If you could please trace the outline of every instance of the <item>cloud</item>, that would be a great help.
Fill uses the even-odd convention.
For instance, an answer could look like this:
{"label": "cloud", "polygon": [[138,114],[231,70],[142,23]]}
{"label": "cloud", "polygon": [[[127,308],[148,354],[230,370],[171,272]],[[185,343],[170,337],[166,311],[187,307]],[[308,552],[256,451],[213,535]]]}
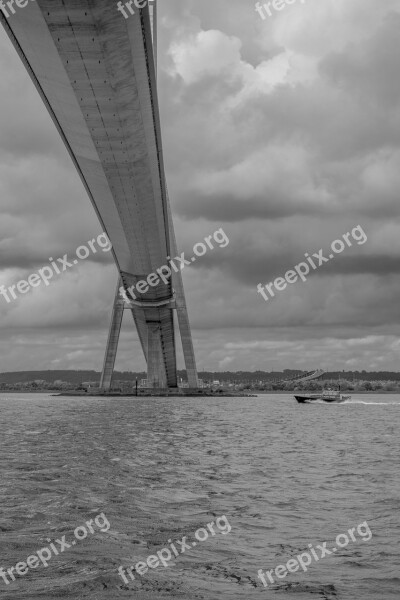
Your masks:
{"label": "cloud", "polygon": [[172,74],[178,74],[183,80],[185,84],[192,84],[208,77],[224,76],[229,78],[231,70],[240,59],[240,51],[241,43],[239,39],[227,36],[220,31],[211,30],[207,31],[199,31],[197,35],[187,40],[176,42],[172,44],[169,51],[172,57],[174,66]]}

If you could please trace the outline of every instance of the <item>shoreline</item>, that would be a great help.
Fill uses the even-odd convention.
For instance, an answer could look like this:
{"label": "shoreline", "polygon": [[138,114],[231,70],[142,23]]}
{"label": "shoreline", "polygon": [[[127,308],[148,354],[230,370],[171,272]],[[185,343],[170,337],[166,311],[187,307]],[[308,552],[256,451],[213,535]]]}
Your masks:
{"label": "shoreline", "polygon": [[[275,390],[277,391],[254,390],[243,392],[232,391],[212,392],[202,393],[204,392],[177,393],[176,391],[166,392],[139,392],[137,397],[150,397],[154,396],[161,397],[240,397],[256,397],[264,395],[293,395],[296,393],[318,393],[318,391],[293,391]],[[136,397],[136,392],[129,392],[125,393],[121,392],[99,393],[86,392],[77,390],[69,390],[65,391],[44,389],[36,390],[0,390],[0,394],[48,394],[53,397],[67,396],[84,397],[89,397],[93,396],[100,397],[104,396],[113,397]],[[385,391],[381,390],[373,391],[368,390],[360,391],[351,391],[345,390],[343,394],[354,395],[400,395],[400,391]]]}
{"label": "shoreline", "polygon": [[215,392],[209,391],[205,392],[195,390],[182,392],[181,390],[178,391],[173,389],[169,390],[149,390],[138,390],[138,393],[134,392],[130,392],[126,393],[122,392],[97,392],[71,391],[52,394],[55,397],[65,396],[76,397],[156,397],[171,397],[175,398],[200,397],[206,398],[211,397],[220,397],[224,398],[229,397],[256,397],[259,395],[246,393],[245,394],[225,391]]}

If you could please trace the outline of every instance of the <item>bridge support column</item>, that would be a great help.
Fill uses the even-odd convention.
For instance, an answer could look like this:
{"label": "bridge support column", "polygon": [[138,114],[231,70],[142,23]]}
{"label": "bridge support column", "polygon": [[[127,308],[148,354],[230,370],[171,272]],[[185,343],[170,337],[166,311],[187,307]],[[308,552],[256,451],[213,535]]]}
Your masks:
{"label": "bridge support column", "polygon": [[[198,388],[199,384],[193,344],[189,319],[185,297],[181,272],[180,270],[178,273],[172,272],[172,279],[175,295],[177,316],[187,376],[189,388]],[[172,218],[169,198],[167,192],[167,203],[170,237],[172,249],[176,256],[178,252],[176,238],[172,222]]]}
{"label": "bridge support column", "polygon": [[198,377],[195,361],[193,345],[187,309],[182,296],[180,299],[181,305],[177,307],[177,312],[178,322],[181,338],[187,375],[189,388],[196,388],[199,386]]}
{"label": "bridge support column", "polygon": [[167,384],[165,371],[163,367],[161,337],[161,328],[159,322],[147,322],[148,330],[148,347],[147,370],[147,378],[149,387],[156,388],[166,388]]}
{"label": "bridge support column", "polygon": [[122,284],[121,280],[119,277],[114,302],[111,322],[107,344],[103,368],[100,383],[100,389],[104,391],[109,391],[111,387],[112,378],[116,357],[124,309],[124,301],[119,294],[119,289]]}

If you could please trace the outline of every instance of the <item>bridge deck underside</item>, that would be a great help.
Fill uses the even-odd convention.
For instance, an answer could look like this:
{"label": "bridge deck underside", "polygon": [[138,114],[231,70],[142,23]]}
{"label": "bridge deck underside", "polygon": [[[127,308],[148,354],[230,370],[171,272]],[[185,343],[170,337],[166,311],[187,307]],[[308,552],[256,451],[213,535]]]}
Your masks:
{"label": "bridge deck underside", "polygon": [[[149,14],[148,9],[138,10],[127,20],[116,10],[116,3],[108,0],[36,0],[16,12],[9,21],[0,13],[1,20],[37,87],[73,159],[99,218],[113,245],[113,254],[123,281],[127,285],[142,279],[166,263],[171,250],[170,236],[172,225],[169,216],[164,171]],[[131,309],[146,358],[148,353],[149,324],[159,323],[163,362],[168,386],[176,386],[176,361],[173,313],[170,307],[138,307]],[[170,282],[150,288],[143,296],[136,291],[137,300],[145,302],[168,300],[172,295],[172,288]]]}

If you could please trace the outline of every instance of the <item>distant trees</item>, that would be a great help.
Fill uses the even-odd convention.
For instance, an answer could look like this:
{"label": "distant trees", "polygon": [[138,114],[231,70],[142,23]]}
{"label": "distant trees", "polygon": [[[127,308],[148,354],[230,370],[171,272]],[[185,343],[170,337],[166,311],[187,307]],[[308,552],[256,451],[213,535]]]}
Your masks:
{"label": "distant trees", "polygon": [[370,391],[371,391],[376,388],[374,388],[371,382],[367,381],[362,381],[359,388],[361,390]]}

